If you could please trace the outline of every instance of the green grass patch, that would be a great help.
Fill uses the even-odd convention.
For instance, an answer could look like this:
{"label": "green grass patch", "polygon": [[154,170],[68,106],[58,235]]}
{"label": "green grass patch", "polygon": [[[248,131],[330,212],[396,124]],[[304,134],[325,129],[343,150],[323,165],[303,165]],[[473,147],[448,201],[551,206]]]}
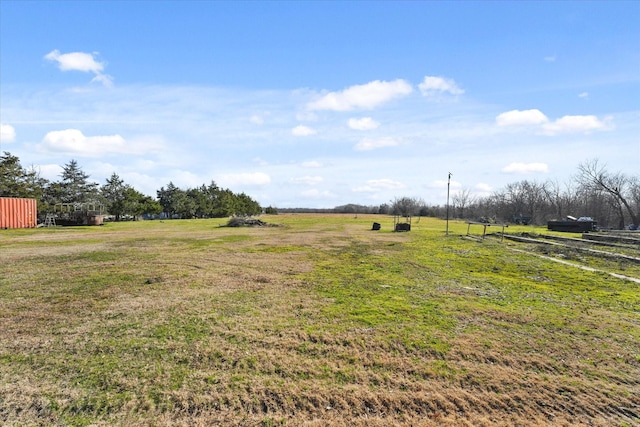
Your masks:
{"label": "green grass patch", "polygon": [[[12,231],[0,234],[0,423],[6,425],[151,425],[155,423],[230,425],[299,425],[317,418],[338,425],[364,425],[374,417],[378,425],[416,425],[437,414],[459,424],[481,424],[487,419],[503,419],[515,425],[550,423],[571,424],[569,414],[593,425],[634,423],[622,407],[634,412],[640,375],[640,295],[637,284],[512,251],[512,244],[488,237],[482,241],[465,239],[466,223],[451,221],[449,237],[444,234],[444,222],[432,219],[413,220],[411,233],[392,233],[393,218],[377,216],[283,215],[266,219],[284,227],[229,229],[212,220],[156,221],[107,224],[103,227]],[[617,271],[623,267],[591,257],[584,262]],[[382,222],[382,231],[370,231],[372,221]],[[508,411],[516,401],[519,411]],[[560,398],[564,406],[553,406]]]}

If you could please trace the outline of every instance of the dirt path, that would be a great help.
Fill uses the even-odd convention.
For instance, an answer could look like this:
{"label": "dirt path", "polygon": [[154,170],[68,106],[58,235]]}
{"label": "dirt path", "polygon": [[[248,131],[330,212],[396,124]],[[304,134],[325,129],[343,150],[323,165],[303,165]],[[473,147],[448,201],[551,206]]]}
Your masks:
{"label": "dirt path", "polygon": [[517,252],[524,253],[544,259],[548,260],[562,264],[578,268],[586,271],[604,273],[609,275],[620,279],[627,280],[640,284],[640,278],[637,278],[607,271],[586,266],[580,264],[572,263],[567,261],[544,255],[533,253],[532,252],[514,248],[508,248]]}

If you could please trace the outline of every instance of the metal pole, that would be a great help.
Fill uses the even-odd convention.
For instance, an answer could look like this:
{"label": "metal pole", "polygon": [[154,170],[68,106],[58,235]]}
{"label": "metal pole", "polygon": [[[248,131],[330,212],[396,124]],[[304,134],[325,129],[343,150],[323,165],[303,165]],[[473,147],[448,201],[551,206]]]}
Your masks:
{"label": "metal pole", "polygon": [[447,196],[446,215],[446,234],[448,237],[449,231],[449,204],[450,184],[450,179],[452,175],[449,171],[448,177],[447,190]]}

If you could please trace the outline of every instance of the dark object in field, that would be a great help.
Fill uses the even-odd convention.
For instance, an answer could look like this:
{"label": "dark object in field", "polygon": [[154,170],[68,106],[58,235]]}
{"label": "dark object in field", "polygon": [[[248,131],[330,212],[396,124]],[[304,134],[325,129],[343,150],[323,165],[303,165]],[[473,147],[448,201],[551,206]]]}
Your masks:
{"label": "dark object in field", "polygon": [[372,230],[376,231],[381,229],[381,224],[376,222],[374,222],[372,226],[372,227],[371,231]]}
{"label": "dark object in field", "polygon": [[228,227],[238,227],[247,226],[254,227],[258,226],[259,227],[268,225],[266,223],[258,219],[250,218],[234,217],[229,220],[227,224]]}
{"label": "dark object in field", "polygon": [[409,223],[397,223],[395,226],[395,231],[398,232],[407,232],[411,230],[411,224]]}
{"label": "dark object in field", "polygon": [[597,222],[592,220],[582,220],[584,219],[577,220],[572,217],[567,217],[567,220],[557,221],[548,221],[547,226],[548,230],[554,231],[565,232],[586,232],[597,231]]}

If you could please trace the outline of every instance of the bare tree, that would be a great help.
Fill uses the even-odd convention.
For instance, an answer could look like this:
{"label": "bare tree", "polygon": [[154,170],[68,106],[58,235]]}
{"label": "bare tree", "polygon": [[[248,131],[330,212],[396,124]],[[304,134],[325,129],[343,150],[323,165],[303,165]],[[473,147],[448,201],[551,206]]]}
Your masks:
{"label": "bare tree", "polygon": [[537,222],[538,212],[544,203],[544,185],[535,181],[525,181],[527,180],[521,182],[524,198],[525,211],[531,216],[531,222]]}
{"label": "bare tree", "polygon": [[424,205],[423,201],[419,199],[408,197],[402,197],[393,201],[392,206],[392,214],[400,216],[407,218],[419,214],[420,207]]}
{"label": "bare tree", "polygon": [[640,223],[638,210],[632,205],[635,191],[637,186],[637,177],[629,177],[620,172],[614,173],[607,171],[605,165],[601,165],[597,159],[594,159],[580,164],[578,168],[579,172],[577,178],[581,185],[587,189],[608,196],[608,201],[616,211],[619,218],[619,227],[624,229],[624,217],[625,211],[629,216],[632,223],[637,226]]}
{"label": "bare tree", "polygon": [[544,198],[550,209],[553,209],[553,213],[559,218],[563,218],[564,208],[566,208],[563,202],[563,196],[561,191],[561,187],[558,181],[553,181],[549,180],[543,185]]}
{"label": "bare tree", "polygon": [[[629,184],[630,203],[631,203],[635,212],[640,213],[640,177],[636,176],[630,179]],[[640,227],[640,224],[634,223],[637,227]]]}
{"label": "bare tree", "polygon": [[466,188],[461,190],[454,193],[452,197],[453,204],[454,208],[454,212],[458,209],[458,218],[464,218],[464,212],[466,207],[473,203],[473,198],[472,198],[470,189]]}
{"label": "bare tree", "polygon": [[567,183],[564,185],[564,189],[558,181],[552,181],[550,180],[545,182],[542,188],[544,201],[546,208],[545,214],[550,217],[546,219],[561,219],[565,216],[578,209],[578,190],[573,182]]}
{"label": "bare tree", "polygon": [[527,211],[527,204],[526,181],[521,181],[519,182],[507,184],[504,190],[504,206],[500,216],[511,220],[514,218],[525,216],[529,216],[531,213]]}

